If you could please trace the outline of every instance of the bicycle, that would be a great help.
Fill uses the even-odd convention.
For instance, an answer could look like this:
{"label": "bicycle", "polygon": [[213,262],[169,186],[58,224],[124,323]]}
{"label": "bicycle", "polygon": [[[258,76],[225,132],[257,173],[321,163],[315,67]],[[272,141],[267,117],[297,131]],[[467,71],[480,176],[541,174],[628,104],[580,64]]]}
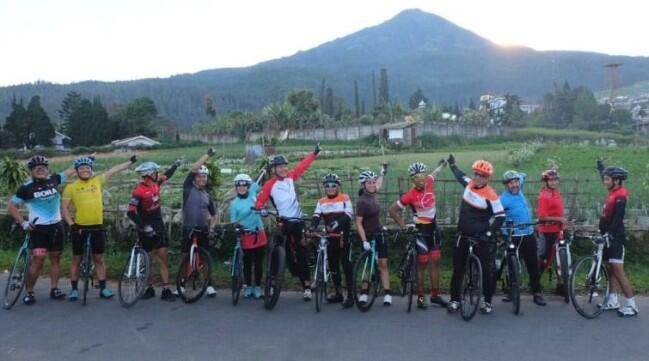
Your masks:
{"label": "bicycle", "polygon": [[83,255],[80,266],[81,276],[83,280],[83,285],[82,306],[85,306],[87,301],[87,295],[89,288],[94,287],[94,279],[93,274],[95,269],[92,254],[91,236],[91,232],[95,231],[100,232],[98,231],[105,232],[105,229],[101,228],[86,228],[78,230],[82,233],[87,231],[87,234],[84,243],[84,248]]}
{"label": "bicycle", "polygon": [[460,313],[462,318],[466,321],[470,321],[475,315],[478,309],[481,297],[482,297],[482,282],[483,268],[480,260],[474,252],[474,247],[485,240],[482,239],[461,235],[459,236],[469,241],[469,248],[466,262],[465,269],[460,288],[462,294],[460,302]]}
{"label": "bicycle", "polygon": [[[24,241],[18,252],[14,262],[11,266],[4,292],[3,304],[3,308],[7,310],[13,307],[25,288],[26,279],[32,260],[32,255],[30,247],[31,243],[31,233],[26,231]],[[9,233],[13,233],[17,227],[17,224],[13,224]],[[38,218],[36,218],[30,223],[33,225],[37,222]]]}
{"label": "bicycle", "polygon": [[178,294],[185,303],[193,303],[199,300],[205,292],[211,279],[212,271],[212,263],[211,258],[207,250],[199,246],[199,235],[204,234],[205,228],[194,228],[190,230],[188,237],[192,240],[189,252],[182,261],[179,267],[176,278],[176,285]]}
{"label": "bicycle", "polygon": [[[355,262],[354,269],[354,273],[352,287],[354,299],[357,307],[361,312],[367,312],[372,306],[376,298],[383,288],[378,269],[378,253],[376,249],[376,240],[370,240],[370,250],[363,251]],[[360,295],[368,295],[368,302],[360,302]],[[395,238],[399,235],[397,231]]]}
{"label": "bicycle", "polygon": [[[513,241],[513,233],[515,228],[524,228],[536,225],[532,223],[518,224],[514,224],[507,222],[504,227],[509,230],[506,239],[499,248],[500,257],[496,257],[496,273],[494,279],[495,282],[501,281],[503,289],[508,292],[513,308],[513,313],[517,316],[520,312],[521,276],[521,264],[519,256],[519,250],[522,240],[517,246]],[[507,267],[507,273],[503,272]],[[506,276],[503,278],[503,274]]]}
{"label": "bicycle", "polygon": [[405,251],[398,269],[398,276],[401,281],[401,296],[404,297],[408,294],[407,312],[411,312],[416,285],[416,278],[417,274],[416,263],[417,250],[416,248],[417,242],[421,242],[425,243],[423,240],[423,236],[420,232],[416,232],[412,238],[407,242]]}
{"label": "bicycle", "polygon": [[149,254],[145,251],[140,242],[139,237],[136,237],[136,240],[130,252],[129,257],[126,262],[118,282],[118,295],[121,305],[127,309],[135,305],[143,295],[148,286],[151,269]]}
{"label": "bicycle", "polygon": [[600,236],[596,236],[588,237],[596,247],[592,255],[583,257],[576,263],[571,275],[570,282],[570,296],[575,310],[582,316],[588,319],[593,319],[600,315],[604,310],[603,306],[609,294],[609,281],[607,269],[603,263],[603,249],[609,245],[609,240],[608,235]]}
{"label": "bicycle", "polygon": [[[549,268],[553,266],[552,259],[555,258],[554,269],[557,277],[561,279],[564,287],[563,294],[565,304],[570,302],[570,294],[569,290],[570,286],[571,260],[570,244],[574,239],[574,232],[571,232],[568,241],[562,236],[553,244],[550,256],[547,260],[542,273]],[[550,282],[552,279],[552,274],[550,271],[549,276]]]}
{"label": "bicycle", "polygon": [[335,227],[328,230],[324,228],[317,234],[313,236],[319,239],[317,246],[317,253],[313,278],[315,286],[312,289],[314,293],[315,301],[315,307],[317,312],[320,312],[321,308],[325,301],[328,290],[329,281],[331,277],[331,271],[327,268],[329,267],[328,260],[328,254],[327,250],[329,243],[329,238],[342,238],[342,234],[331,233],[337,228]]}
{"label": "bicycle", "polygon": [[[286,237],[281,231],[275,233],[273,237],[272,244],[269,242],[269,250],[266,263],[266,277],[264,285],[264,307],[268,310],[272,310],[277,304],[282,288],[284,279],[284,275],[286,267],[286,251],[285,247],[286,241]],[[285,222],[305,222],[309,219],[298,217],[285,217],[281,216],[276,212],[270,211],[266,211],[267,215],[272,215],[277,220],[277,228],[281,230]],[[295,245],[291,242],[289,242],[290,251],[294,262],[297,263],[295,259],[296,255]],[[257,213],[262,214],[258,210]]]}
{"label": "bicycle", "polygon": [[241,246],[241,234],[246,231],[237,223],[225,225],[226,227],[232,228],[235,233],[236,238],[230,265],[231,286],[232,294],[232,303],[236,306],[239,300],[241,291],[245,282],[243,270],[243,252]]}

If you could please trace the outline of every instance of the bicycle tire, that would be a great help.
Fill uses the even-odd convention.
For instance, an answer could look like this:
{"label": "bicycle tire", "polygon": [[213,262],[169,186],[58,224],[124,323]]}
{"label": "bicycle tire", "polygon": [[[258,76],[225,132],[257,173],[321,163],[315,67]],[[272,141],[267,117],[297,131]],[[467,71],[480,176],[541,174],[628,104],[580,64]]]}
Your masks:
{"label": "bicycle tire", "polygon": [[27,273],[31,263],[31,257],[29,254],[29,250],[25,248],[21,248],[12,267],[6,282],[3,300],[3,308],[7,310],[11,309],[15,304],[25,287]]}
{"label": "bicycle tire", "polygon": [[[372,251],[364,251],[357,260],[354,267],[353,290],[354,299],[357,307],[361,312],[367,312],[372,306],[378,294],[378,287],[379,281],[378,272],[378,265],[375,260],[372,260]],[[366,303],[361,303],[359,299],[361,287],[364,282],[368,284],[367,292],[368,300]],[[374,272],[371,272],[371,262],[374,262]],[[366,281],[364,280],[364,276],[367,272],[368,278]],[[359,285],[359,280],[361,281]]]}
{"label": "bicycle tire", "polygon": [[284,247],[279,245],[274,247],[269,255],[269,259],[267,263],[266,274],[266,278],[264,292],[264,308],[271,311],[276,305],[279,299],[281,293],[286,265],[286,255]]}
{"label": "bicycle tire", "polygon": [[[127,260],[119,279],[118,284],[118,295],[121,305],[126,308],[129,308],[133,306],[138,302],[148,286],[149,275],[151,270],[150,265],[150,259],[148,253],[141,248],[137,248],[133,253],[134,257],[132,267],[129,271],[129,266],[131,266],[131,255]],[[140,270],[136,270],[139,264]]]}
{"label": "bicycle tire", "polygon": [[[193,265],[190,269],[190,274],[186,276],[186,271],[188,270],[189,254],[184,258],[180,265],[176,278],[176,285],[178,294],[183,301],[189,304],[198,301],[203,295],[208,287],[211,276],[212,269],[211,262],[211,258],[208,252],[203,247],[197,247],[195,251],[195,257],[198,257],[197,261],[197,270]],[[192,294],[188,293],[188,289],[192,291]],[[188,281],[190,286],[188,288]]]}
{"label": "bicycle tire", "polygon": [[243,261],[242,252],[240,248],[233,257],[231,282],[232,292],[232,301],[233,305],[237,305],[239,300],[244,281],[243,278]]}
{"label": "bicycle tire", "polygon": [[312,290],[314,291],[315,303],[316,312],[320,312],[323,304],[324,304],[324,298],[327,291],[327,287],[324,278],[324,271],[325,273],[324,264],[324,257],[323,252],[318,252],[315,269],[316,275],[315,280],[315,288]]}
{"label": "bicycle tire", "polygon": [[85,306],[87,302],[87,295],[89,290],[90,284],[91,262],[92,262],[91,257],[91,247],[88,245],[84,245],[84,256],[82,262],[82,268],[81,266],[83,281],[82,302],[82,306]]}
{"label": "bicycle tire", "polygon": [[561,279],[564,286],[563,291],[564,302],[569,304],[570,300],[570,266],[568,263],[568,257],[566,248],[561,248],[558,250],[559,256],[560,267],[561,273]]}
{"label": "bicycle tire", "polygon": [[507,260],[509,291],[514,314],[519,316],[520,310],[520,293],[521,295],[520,286],[520,272],[518,259],[515,254],[508,254]]}
{"label": "bicycle tire", "polygon": [[482,294],[482,267],[480,261],[474,254],[470,254],[467,260],[465,271],[462,281],[461,289],[462,293],[462,298],[460,304],[461,317],[466,321],[471,320],[477,312]]}
{"label": "bicycle tire", "polygon": [[416,264],[416,258],[414,254],[411,254],[409,258],[408,273],[408,292],[407,290],[408,296],[408,301],[407,312],[410,313],[412,308],[413,301],[415,290],[416,279],[417,275]]}
{"label": "bicycle tire", "polygon": [[575,310],[583,317],[589,319],[597,318],[604,310],[602,306],[609,294],[609,279],[607,270],[602,261],[599,267],[600,276],[598,280],[594,276],[597,259],[595,256],[588,256],[579,260],[572,271],[570,283],[570,297]]}

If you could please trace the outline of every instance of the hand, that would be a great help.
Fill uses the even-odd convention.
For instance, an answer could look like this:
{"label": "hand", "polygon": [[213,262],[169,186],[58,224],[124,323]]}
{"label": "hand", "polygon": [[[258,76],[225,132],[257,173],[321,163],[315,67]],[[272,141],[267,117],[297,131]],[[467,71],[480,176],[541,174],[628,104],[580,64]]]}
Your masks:
{"label": "hand", "polygon": [[382,168],[380,172],[381,176],[385,176],[387,175],[388,165],[387,163],[383,163],[382,166]]}
{"label": "hand", "polygon": [[328,227],[328,231],[330,232],[333,231],[338,228],[339,225],[337,221],[332,222]]}
{"label": "hand", "polygon": [[217,238],[218,234],[218,233],[214,228],[210,228],[208,234],[208,239],[212,240]]}
{"label": "hand", "polygon": [[368,241],[364,240],[366,241],[363,241],[363,248],[365,251],[369,251],[371,249],[371,245]]}
{"label": "hand", "polygon": [[263,209],[259,210],[259,214],[263,217],[268,217],[269,213],[268,212],[265,208],[261,208]]}
{"label": "hand", "polygon": [[407,223],[409,224],[405,224],[402,228],[404,231],[408,231],[416,229],[416,225],[411,223]]}
{"label": "hand", "polygon": [[80,233],[80,228],[78,224],[74,223],[73,223],[69,226],[70,230],[70,233]]}
{"label": "hand", "polygon": [[26,221],[22,221],[20,224],[22,228],[24,231],[28,231],[33,230],[32,224],[30,222]]}
{"label": "hand", "polygon": [[215,153],[214,149],[211,147],[208,149],[206,154],[210,157],[212,157]]}
{"label": "hand", "polygon": [[174,161],[173,166],[179,167],[178,166],[182,165],[183,161],[183,159],[181,158],[179,158]]}
{"label": "hand", "polygon": [[600,158],[596,160],[597,168],[601,173],[605,168],[605,166],[602,159]]}
{"label": "hand", "polygon": [[447,165],[447,161],[446,160],[442,158],[438,163],[438,166],[445,166]]}
{"label": "hand", "polygon": [[317,143],[313,152],[314,155],[318,155],[319,154],[321,150],[320,145],[320,143]]}
{"label": "hand", "polygon": [[150,238],[155,236],[157,234],[151,225],[145,225],[142,229],[141,231],[145,236]]}
{"label": "hand", "polygon": [[132,164],[137,162],[137,155],[132,155],[130,158],[131,165]]}
{"label": "hand", "polygon": [[447,160],[448,165],[450,166],[454,166],[455,164],[455,159],[453,155],[454,154],[449,154],[449,156]]}

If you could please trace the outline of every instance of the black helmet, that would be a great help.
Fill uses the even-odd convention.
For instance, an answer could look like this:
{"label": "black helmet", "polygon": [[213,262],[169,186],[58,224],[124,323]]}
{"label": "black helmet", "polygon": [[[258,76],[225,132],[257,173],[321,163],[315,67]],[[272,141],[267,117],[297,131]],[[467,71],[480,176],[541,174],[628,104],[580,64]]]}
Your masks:
{"label": "black helmet", "polygon": [[288,160],[286,156],[282,155],[275,155],[270,162],[270,166],[273,167],[279,165],[286,165],[288,164]]}
{"label": "black helmet", "polygon": [[330,174],[326,174],[323,178],[323,184],[334,183],[340,185],[340,180],[337,174],[333,173],[328,173]]}
{"label": "black helmet", "polygon": [[46,157],[39,155],[35,155],[29,160],[28,165],[29,170],[31,170],[37,166],[48,166],[48,160]]}
{"label": "black helmet", "polygon": [[620,167],[609,166],[604,169],[602,173],[603,176],[608,176],[612,178],[613,179],[626,180],[628,176],[628,172],[624,169]]}

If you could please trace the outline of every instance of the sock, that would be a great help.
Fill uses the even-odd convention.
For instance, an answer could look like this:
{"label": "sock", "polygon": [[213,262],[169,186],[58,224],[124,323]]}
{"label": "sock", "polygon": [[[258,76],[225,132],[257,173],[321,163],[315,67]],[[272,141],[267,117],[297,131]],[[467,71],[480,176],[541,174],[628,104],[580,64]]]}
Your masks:
{"label": "sock", "polygon": [[102,290],[106,288],[106,280],[99,280],[100,291],[101,290]]}
{"label": "sock", "polygon": [[78,280],[76,281],[71,281],[71,283],[72,289],[77,290],[78,288]]}
{"label": "sock", "polygon": [[432,288],[431,292],[431,296],[433,297],[437,297],[439,294],[439,288]]}
{"label": "sock", "polygon": [[617,304],[618,302],[618,297],[617,293],[610,293],[608,299],[609,303],[613,304]]}
{"label": "sock", "polygon": [[635,297],[630,297],[632,298],[628,298],[627,301],[626,305],[633,308],[633,309],[637,309],[637,307],[635,301]]}

